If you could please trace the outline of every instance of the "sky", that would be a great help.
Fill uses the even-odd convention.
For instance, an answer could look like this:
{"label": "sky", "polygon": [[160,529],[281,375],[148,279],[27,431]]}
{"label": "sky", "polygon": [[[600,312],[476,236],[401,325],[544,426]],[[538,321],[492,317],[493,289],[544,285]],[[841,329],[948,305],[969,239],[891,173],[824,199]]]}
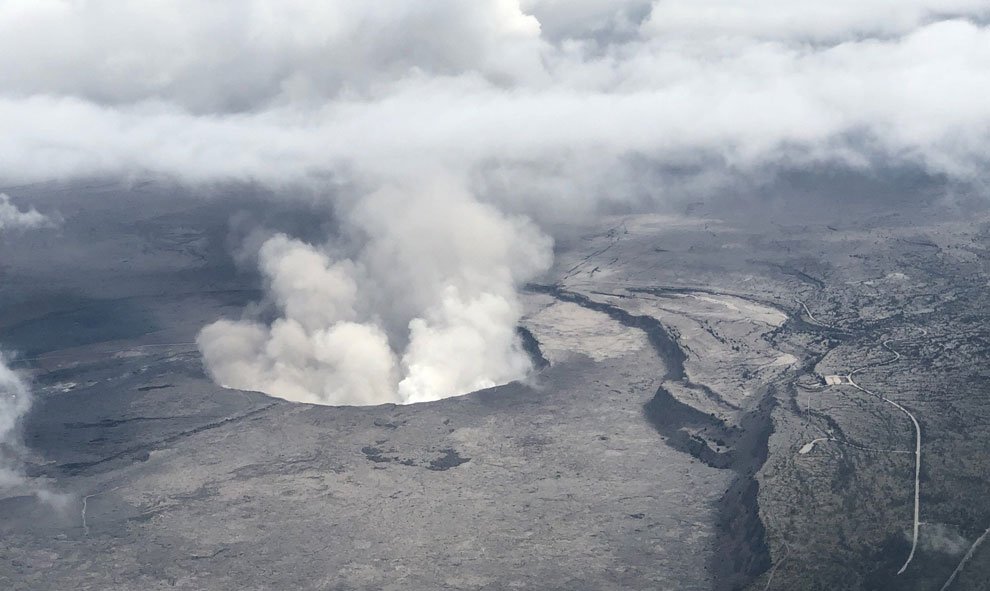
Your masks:
{"label": "sky", "polygon": [[375,3],[335,0],[0,0],[0,180],[7,184],[106,176],[127,179],[162,177],[195,187],[228,182],[256,182],[289,199],[294,192],[325,194],[342,232],[316,244],[285,235],[269,235],[257,245],[257,259],[275,321],[245,315],[206,326],[198,339],[209,373],[222,385],[260,390],[289,399],[332,404],[430,401],[523,377],[530,368],[514,330],[522,312],[517,290],[552,265],[553,224],[626,203],[662,205],[691,194],[722,195],[740,183],[757,185],[783,171],[837,167],[866,176],[901,166],[967,186],[986,186],[990,137],[990,9],[986,0],[472,0],[383,0]]}

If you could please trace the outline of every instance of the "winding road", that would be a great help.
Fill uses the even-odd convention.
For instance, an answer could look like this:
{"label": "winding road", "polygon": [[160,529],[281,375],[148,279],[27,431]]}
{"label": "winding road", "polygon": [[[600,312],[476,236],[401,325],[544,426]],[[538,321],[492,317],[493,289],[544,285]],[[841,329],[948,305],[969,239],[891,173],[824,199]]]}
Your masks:
{"label": "winding road", "polygon": [[854,381],[853,376],[857,373],[866,369],[879,367],[895,363],[901,359],[901,354],[889,345],[893,341],[889,339],[882,342],[883,347],[895,355],[894,357],[878,364],[857,368],[846,375],[849,385],[869,395],[876,397],[903,412],[912,422],[915,432],[915,467],[914,490],[913,529],[911,550],[905,562],[897,573],[899,575],[904,573],[913,559],[917,549],[920,526],[920,484],[921,446],[922,442],[920,425],[914,415],[900,404],[889,399],[882,395],[865,388]]}
{"label": "winding road", "polygon": [[820,321],[812,314],[810,310],[804,302],[800,300],[797,300],[802,307],[806,315],[812,324],[826,328],[834,330],[843,331],[840,328]]}
{"label": "winding road", "polygon": [[[847,380],[849,385],[869,395],[877,398],[893,406],[906,415],[912,422],[915,434],[915,448],[913,452],[898,450],[873,450],[869,448],[861,448],[873,451],[881,451],[887,453],[913,453],[915,457],[914,496],[912,543],[910,552],[904,563],[897,572],[898,575],[903,574],[913,559],[917,550],[920,527],[920,477],[922,437],[920,425],[913,413],[908,410],[900,404],[882,395],[861,386],[852,378],[856,374],[867,369],[885,366],[899,361],[902,357],[900,353],[890,346],[892,340],[888,339],[882,342],[883,347],[895,355],[893,357],[877,364],[864,366],[853,370],[844,376]],[[803,446],[798,453],[803,455],[811,452],[816,444],[828,441],[834,441],[841,444],[848,443],[829,437],[816,438]],[[816,320],[802,301],[801,303],[806,313],[814,323],[824,327],[835,328]],[[860,447],[853,444],[847,444],[856,447]]]}
{"label": "winding road", "polygon": [[915,435],[915,464],[914,497],[913,526],[912,546],[909,555],[897,574],[903,574],[915,555],[917,547],[920,527],[920,483],[921,449],[922,442],[920,425],[914,415],[901,405],[881,395],[862,387],[852,379],[852,374],[848,374],[849,384],[863,392],[879,398],[895,407],[908,416],[914,425]]}

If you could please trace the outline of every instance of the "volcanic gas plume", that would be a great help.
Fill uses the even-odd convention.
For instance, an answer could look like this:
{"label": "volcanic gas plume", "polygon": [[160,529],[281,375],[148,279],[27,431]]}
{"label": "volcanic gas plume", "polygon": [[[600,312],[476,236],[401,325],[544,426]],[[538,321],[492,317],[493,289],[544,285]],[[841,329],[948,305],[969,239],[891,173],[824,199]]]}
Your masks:
{"label": "volcanic gas plume", "polygon": [[[293,399],[341,405],[429,400],[521,378],[529,368],[514,331],[521,312],[516,289],[550,265],[551,240],[538,229],[608,210],[648,210],[693,199],[730,199],[744,186],[755,192],[794,171],[842,170],[865,178],[908,169],[963,192],[987,184],[989,145],[990,8],[983,0],[842,0],[838,2],[755,0],[743,8],[727,0],[459,0],[356,2],[352,0],[132,1],[0,0],[0,128],[0,177],[9,183],[92,178],[162,178],[196,189],[225,183],[262,186],[278,199],[319,194],[341,224],[316,241],[272,232],[255,252],[266,290],[265,300],[239,318],[221,320],[204,328],[198,339],[208,371],[220,383]],[[0,225],[9,208],[0,201]]]}

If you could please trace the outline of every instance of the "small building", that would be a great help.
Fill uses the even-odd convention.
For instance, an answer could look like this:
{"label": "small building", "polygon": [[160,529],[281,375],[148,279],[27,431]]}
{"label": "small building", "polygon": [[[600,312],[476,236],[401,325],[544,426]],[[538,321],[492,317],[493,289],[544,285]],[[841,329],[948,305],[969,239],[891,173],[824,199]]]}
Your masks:
{"label": "small building", "polygon": [[838,385],[846,383],[845,377],[838,375],[828,375],[824,377],[826,385]]}

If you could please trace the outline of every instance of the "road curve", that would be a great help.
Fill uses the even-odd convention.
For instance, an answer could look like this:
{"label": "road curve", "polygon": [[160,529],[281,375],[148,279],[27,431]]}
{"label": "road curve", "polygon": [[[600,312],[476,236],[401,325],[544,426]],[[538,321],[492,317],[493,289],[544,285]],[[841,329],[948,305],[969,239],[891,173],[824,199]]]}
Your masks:
{"label": "road curve", "polygon": [[857,384],[850,373],[847,377],[849,384],[863,392],[879,398],[895,407],[908,416],[914,425],[915,433],[915,478],[913,524],[912,546],[908,557],[903,565],[897,573],[899,575],[905,571],[915,555],[918,543],[920,524],[920,477],[921,455],[921,442],[922,442],[920,425],[914,415],[901,405],[881,395],[871,391]]}
{"label": "road curve", "polygon": [[843,331],[840,328],[820,321],[813,315],[807,305],[802,300],[797,300],[802,307],[806,315],[811,323],[821,327],[830,329],[838,331]]}
{"label": "road curve", "polygon": [[[895,355],[891,358],[874,365],[864,366],[850,371],[846,376],[848,383],[857,389],[869,395],[874,396],[896,408],[908,416],[914,426],[915,434],[915,475],[912,544],[910,552],[901,568],[897,571],[897,575],[903,574],[915,556],[918,544],[920,525],[920,477],[921,455],[921,428],[915,416],[901,405],[877,393],[871,391],[861,386],[854,381],[853,376],[866,369],[888,365],[901,360],[901,354],[889,345],[893,341],[889,339],[882,342],[883,347]],[[802,300],[797,300],[812,323],[822,327],[842,331],[842,329],[822,322],[815,318],[806,304]],[[809,453],[817,443],[824,441],[838,441],[829,437],[814,440],[803,446],[799,452],[801,454]],[[976,543],[982,542],[986,534]],[[900,450],[886,450],[896,453]],[[926,336],[927,330],[921,329]],[[950,578],[946,585],[952,582]]]}

